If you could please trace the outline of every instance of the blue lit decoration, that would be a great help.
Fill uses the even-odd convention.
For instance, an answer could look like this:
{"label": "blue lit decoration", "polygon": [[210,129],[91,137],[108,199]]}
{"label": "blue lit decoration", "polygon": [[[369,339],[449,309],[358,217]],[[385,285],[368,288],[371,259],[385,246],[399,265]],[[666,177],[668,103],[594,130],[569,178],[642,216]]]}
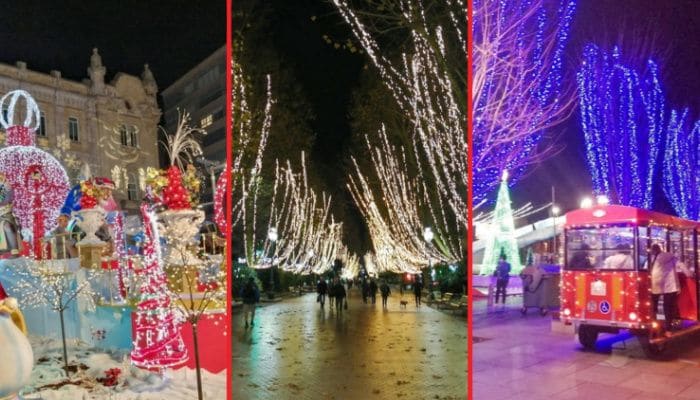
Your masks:
{"label": "blue lit decoration", "polygon": [[659,147],[664,126],[664,96],[658,77],[658,66],[650,59],[646,61],[644,71],[639,72],[625,63],[620,51],[616,46],[610,53],[590,43],[584,48],[583,61],[577,75],[581,116],[581,124],[585,139],[587,162],[592,177],[594,193],[607,195],[611,203],[651,209],[653,204],[653,176],[659,153]]}
{"label": "blue lit decoration", "polygon": [[473,132],[473,187],[474,205],[482,204],[499,184],[502,170],[510,171],[510,185],[514,185],[533,163],[546,128],[557,122],[557,113],[563,111],[559,104],[569,102],[561,98],[564,52],[576,6],[576,0],[473,0],[474,18],[473,28],[474,50],[473,54],[474,82],[481,82],[472,94],[474,111]]}
{"label": "blue lit decoration", "polygon": [[700,172],[700,120],[692,124],[687,107],[680,113],[675,110],[671,110],[667,132],[665,156],[663,160],[663,188],[667,198],[678,215],[684,218],[694,220],[700,219],[700,185],[698,172]]}

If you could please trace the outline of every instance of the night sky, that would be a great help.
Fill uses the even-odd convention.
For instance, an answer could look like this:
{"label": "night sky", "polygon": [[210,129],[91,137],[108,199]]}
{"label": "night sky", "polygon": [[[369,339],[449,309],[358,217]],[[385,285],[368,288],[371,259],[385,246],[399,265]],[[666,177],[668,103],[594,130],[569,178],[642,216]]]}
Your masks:
{"label": "night sky", "polygon": [[19,60],[27,62],[29,69],[48,73],[52,69],[60,70],[63,77],[79,81],[86,77],[92,48],[97,46],[107,69],[107,81],[111,80],[117,71],[139,76],[143,70],[143,64],[148,62],[161,91],[226,42],[226,0],[167,0],[153,1],[127,0],[108,2],[22,0],[5,4],[0,16],[0,62],[12,64]]}
{"label": "night sky", "polygon": [[[668,107],[679,108],[689,106],[694,119],[700,118],[700,78],[700,1],[686,0],[661,1],[643,0],[603,0],[587,1],[579,0],[568,47],[567,68],[567,79],[572,79],[581,57],[581,50],[586,43],[621,43],[623,54],[642,38],[660,67]],[[551,197],[551,186],[555,186],[557,201],[565,211],[578,207],[581,198],[592,193],[591,179],[586,166],[583,137],[580,125],[580,116],[577,109],[569,121],[555,128],[552,133],[557,137],[555,144],[562,149],[560,153],[534,169],[530,175],[515,186],[512,191],[514,208],[531,200],[535,205],[547,203]],[[663,196],[660,180],[656,186],[655,209],[667,212],[672,212]],[[538,219],[545,216],[541,214],[532,219]]]}

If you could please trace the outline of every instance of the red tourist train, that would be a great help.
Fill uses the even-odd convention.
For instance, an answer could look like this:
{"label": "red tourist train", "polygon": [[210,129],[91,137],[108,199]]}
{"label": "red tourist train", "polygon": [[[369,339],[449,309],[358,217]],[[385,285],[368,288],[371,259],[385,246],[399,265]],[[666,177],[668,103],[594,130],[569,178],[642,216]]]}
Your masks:
{"label": "red tourist train", "polygon": [[[600,332],[617,333],[625,328],[638,337],[647,355],[652,356],[659,354],[669,340],[700,330],[698,300],[698,234],[700,230],[700,223],[656,212],[631,207],[615,205],[604,205],[576,210],[566,214],[566,223],[564,233],[564,263],[561,286],[561,318],[566,324],[575,324],[580,343],[587,348],[594,348]],[[678,307],[681,319],[673,333],[663,334],[663,316],[652,311],[651,280],[648,263],[650,246],[657,242],[663,250],[674,255],[679,262],[677,272],[681,290],[678,297]]]}

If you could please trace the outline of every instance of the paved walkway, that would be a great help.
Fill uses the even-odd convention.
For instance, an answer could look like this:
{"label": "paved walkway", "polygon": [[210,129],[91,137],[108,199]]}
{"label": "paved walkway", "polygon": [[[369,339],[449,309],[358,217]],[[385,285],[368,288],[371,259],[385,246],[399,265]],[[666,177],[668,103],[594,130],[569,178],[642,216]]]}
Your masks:
{"label": "paved walkway", "polygon": [[473,383],[475,400],[528,399],[580,399],[603,400],[700,399],[700,337],[695,337],[679,342],[671,348],[662,360],[650,360],[646,358],[636,338],[626,334],[614,335],[600,335],[597,351],[589,352],[583,350],[573,333],[552,332],[552,317],[540,317],[533,309],[524,319],[519,312],[520,299],[515,298],[505,309],[497,308],[487,313],[486,301],[477,301],[474,307]]}
{"label": "paved walkway", "polygon": [[[376,305],[363,304],[357,290],[350,290],[349,308],[339,316],[326,303],[326,311],[320,310],[313,293],[258,308],[254,329],[244,329],[241,313],[234,314],[233,333],[233,399],[355,400],[376,399],[428,399],[461,400],[466,398],[466,322],[464,318],[439,312],[424,305],[417,309],[411,301],[406,309],[400,308],[398,291],[390,297],[388,309],[383,311],[379,295]],[[404,299],[412,300],[407,294]]]}

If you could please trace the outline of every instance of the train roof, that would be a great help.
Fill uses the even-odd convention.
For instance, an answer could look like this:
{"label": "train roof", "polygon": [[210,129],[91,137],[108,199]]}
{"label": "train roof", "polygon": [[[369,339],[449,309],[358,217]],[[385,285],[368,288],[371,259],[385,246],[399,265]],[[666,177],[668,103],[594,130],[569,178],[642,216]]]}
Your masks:
{"label": "train roof", "polygon": [[675,226],[685,228],[700,228],[700,222],[688,220],[662,213],[633,207],[618,205],[596,205],[589,208],[583,208],[572,211],[566,214],[566,220],[565,225],[567,228],[576,227],[623,224],[642,225],[654,225]]}

